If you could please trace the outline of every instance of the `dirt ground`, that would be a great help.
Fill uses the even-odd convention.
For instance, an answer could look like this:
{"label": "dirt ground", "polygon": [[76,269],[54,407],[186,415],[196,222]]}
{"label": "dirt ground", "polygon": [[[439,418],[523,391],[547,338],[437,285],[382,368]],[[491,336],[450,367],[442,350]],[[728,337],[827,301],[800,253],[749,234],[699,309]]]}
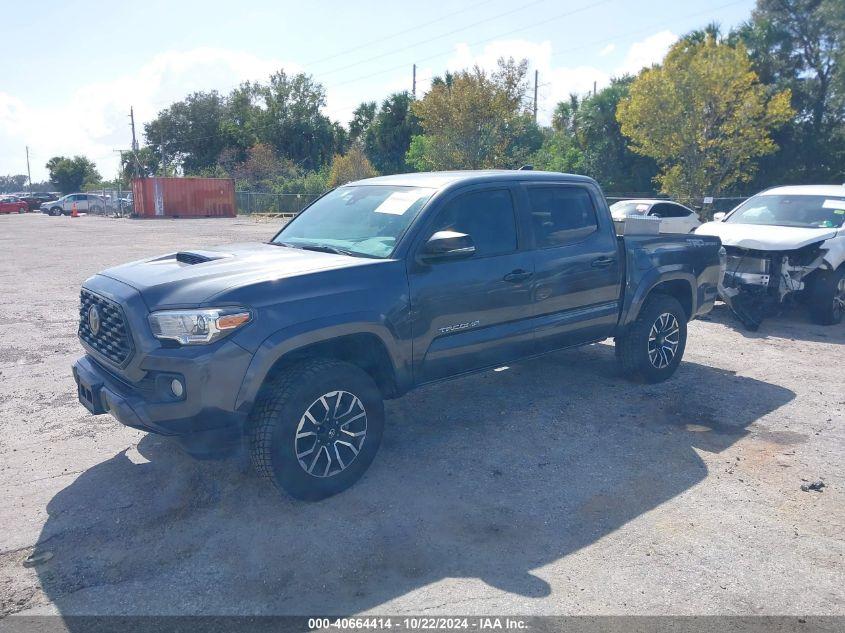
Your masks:
{"label": "dirt ground", "polygon": [[[256,477],[240,474],[233,462],[194,462],[164,439],[122,427],[108,416],[91,416],[76,400],[70,365],[81,352],[76,336],[79,285],[86,277],[120,262],[192,246],[270,238],[277,224],[247,220],[144,221],[28,215],[0,216],[0,600],[3,614],[301,614],[320,613],[441,614],[845,614],[844,328],[811,325],[801,309],[766,321],[758,333],[743,332],[724,307],[691,324],[686,358],[673,380],[654,386],[632,384],[619,375],[611,345],[601,344],[422,389],[387,404],[388,425],[381,452],[365,477],[348,492],[314,505],[282,497]],[[34,568],[22,565],[33,550],[52,557]],[[800,484],[822,478],[827,485],[822,492],[802,492]]]}

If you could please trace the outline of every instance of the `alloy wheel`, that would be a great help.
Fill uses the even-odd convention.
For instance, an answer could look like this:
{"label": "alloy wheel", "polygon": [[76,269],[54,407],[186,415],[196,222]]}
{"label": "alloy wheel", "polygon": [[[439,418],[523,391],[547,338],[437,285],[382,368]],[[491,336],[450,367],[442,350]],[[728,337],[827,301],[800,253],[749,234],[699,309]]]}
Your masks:
{"label": "alloy wheel", "polygon": [[662,314],[656,319],[651,328],[648,339],[648,357],[653,367],[657,369],[664,369],[670,365],[678,350],[680,339],[680,326],[675,316],[668,312]]}
{"label": "alloy wheel", "polygon": [[343,471],[351,465],[357,457],[366,438],[367,428],[367,415],[361,399],[348,391],[333,391],[323,395],[310,405],[299,421],[294,440],[296,456],[301,468],[310,475],[316,477],[331,477]]}
{"label": "alloy wheel", "polygon": [[845,276],[838,282],[834,295],[833,302],[833,310],[834,316],[838,319],[845,309]]}

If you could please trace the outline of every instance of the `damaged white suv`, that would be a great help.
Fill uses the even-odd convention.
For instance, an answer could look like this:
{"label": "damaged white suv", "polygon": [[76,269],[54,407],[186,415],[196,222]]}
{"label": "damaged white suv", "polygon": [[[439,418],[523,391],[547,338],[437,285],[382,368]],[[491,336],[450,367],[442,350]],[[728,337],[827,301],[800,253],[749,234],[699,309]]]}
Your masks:
{"label": "damaged white suv", "polygon": [[704,224],[695,230],[697,234],[719,236],[727,253],[727,263],[720,295],[746,327],[756,330],[764,317],[786,301],[799,300],[806,303],[814,320],[825,325],[841,323],[845,311],[845,189],[845,185],[778,186],[751,197],[728,214],[715,214],[715,221]]}

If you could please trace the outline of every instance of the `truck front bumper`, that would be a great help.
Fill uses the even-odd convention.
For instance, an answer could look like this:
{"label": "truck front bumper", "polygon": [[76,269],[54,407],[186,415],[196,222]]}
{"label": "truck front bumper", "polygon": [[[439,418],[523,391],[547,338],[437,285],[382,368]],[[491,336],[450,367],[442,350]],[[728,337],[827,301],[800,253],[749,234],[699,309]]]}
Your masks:
{"label": "truck front bumper", "polygon": [[[89,355],[79,358],[72,367],[79,401],[94,415],[109,413],[126,426],[162,435],[175,436],[189,453],[200,458],[225,457],[240,445],[247,413],[235,410],[234,401],[251,355],[237,345],[225,343],[216,353],[182,359],[173,359],[161,369],[149,370],[144,379],[137,383],[132,383],[112,372]],[[182,395],[176,396],[171,386],[175,380],[182,384]]]}

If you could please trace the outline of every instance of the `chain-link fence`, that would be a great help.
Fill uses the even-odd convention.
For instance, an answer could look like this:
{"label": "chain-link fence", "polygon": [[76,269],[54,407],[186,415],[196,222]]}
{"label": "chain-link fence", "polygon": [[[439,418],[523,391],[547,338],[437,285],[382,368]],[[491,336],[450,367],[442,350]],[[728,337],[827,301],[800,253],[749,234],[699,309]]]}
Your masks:
{"label": "chain-link fence", "polygon": [[98,204],[94,201],[89,201],[87,205],[87,212],[108,215],[129,216],[133,211],[133,202],[131,189],[111,188],[102,188],[98,189],[84,191],[88,196],[96,196],[103,204]]}
{"label": "chain-link fence", "polygon": [[235,195],[237,212],[241,214],[270,214],[286,216],[293,216],[297,214],[306,206],[319,196],[311,194],[281,194],[241,191],[237,191]]}

